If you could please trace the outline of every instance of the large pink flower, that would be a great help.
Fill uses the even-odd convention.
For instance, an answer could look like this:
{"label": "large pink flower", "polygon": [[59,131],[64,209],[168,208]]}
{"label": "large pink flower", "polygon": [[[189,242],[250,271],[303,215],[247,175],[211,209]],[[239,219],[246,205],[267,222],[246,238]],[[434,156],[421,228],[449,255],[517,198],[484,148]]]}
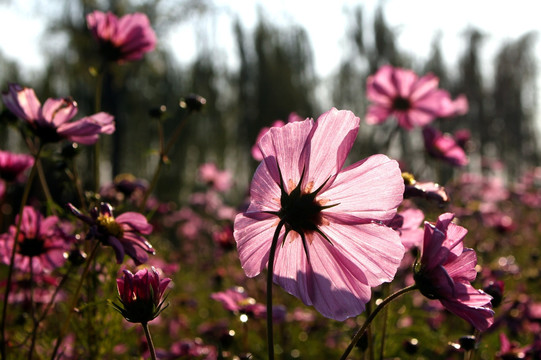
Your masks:
{"label": "large pink flower", "polygon": [[386,65],[380,68],[377,73],[367,78],[367,98],[372,102],[366,115],[366,122],[370,124],[378,124],[382,123],[392,116],[396,118],[400,126],[408,130],[420,126],[425,126],[438,117],[446,117],[463,114],[468,111],[468,103],[464,95],[452,100],[448,92],[438,88],[438,78],[431,74],[419,78],[413,71]]}
{"label": "large pink flower", "polygon": [[101,133],[110,134],[114,132],[115,128],[113,116],[103,112],[98,113],[81,119],[76,121],[70,121],[76,114],[78,110],[76,102],[69,98],[55,99],[49,97],[42,106],[33,89],[20,86],[16,84],[10,84],[7,92],[1,94],[5,105],[12,113],[26,122],[34,133],[44,142],[55,142],[65,139],[86,145],[90,145],[96,143]]}
{"label": "large pink flower", "polygon": [[16,246],[16,250],[14,262],[15,268],[29,273],[32,268],[33,274],[40,274],[44,272],[49,272],[58,267],[62,266],[65,261],[64,254],[69,248],[72,239],[66,234],[61,227],[60,220],[55,216],[44,217],[39,211],[29,206],[25,206],[23,210],[21,224],[19,234],[15,242],[15,236],[17,232],[15,225],[11,225],[7,233],[0,235],[0,261],[6,264],[9,264],[13,247]]}
{"label": "large pink flower", "polygon": [[431,299],[438,299],[446,309],[470,322],[475,328],[484,331],[494,323],[494,314],[491,303],[492,297],[480,290],[476,289],[469,283],[475,279],[477,273],[475,267],[477,263],[476,255],[474,249],[463,248],[463,240],[467,232],[466,229],[453,223],[454,214],[450,213],[440,215],[436,224],[425,222],[425,232],[421,260],[415,267],[414,278],[422,294]]}
{"label": "large pink flower", "polygon": [[156,43],[156,36],[146,15],[141,13],[128,14],[119,18],[110,12],[105,13],[98,11],[94,11],[86,16],[88,27],[94,36],[98,41],[104,54],[109,60],[121,62],[137,60],[141,59],[144,53],[154,50]]}
{"label": "large pink flower", "polygon": [[382,223],[393,218],[403,197],[404,185],[397,162],[382,155],[375,155],[342,169],[358,132],[359,118],[349,111],[339,111],[333,108],[319,117],[316,122],[310,119],[272,128],[264,135],[259,144],[265,159],[255,172],[251,187],[251,202],[246,212],[236,215],[234,233],[242,266],[248,277],[255,277],[267,266],[273,235],[279,224],[283,225],[280,230],[274,265],[274,281],[306,304],[312,305],[324,316],[339,320],[357,315],[362,312],[371,296],[371,288],[392,279],[404,254],[404,249],[396,232]]}

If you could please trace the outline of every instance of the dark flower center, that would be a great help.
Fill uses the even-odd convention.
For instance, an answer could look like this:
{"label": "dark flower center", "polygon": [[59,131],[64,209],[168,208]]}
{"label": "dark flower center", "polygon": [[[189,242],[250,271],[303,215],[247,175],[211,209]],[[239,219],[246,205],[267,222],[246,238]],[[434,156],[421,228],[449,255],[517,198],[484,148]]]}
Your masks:
{"label": "dark flower center", "polygon": [[393,109],[398,110],[407,110],[411,108],[411,103],[409,99],[398,96],[393,99],[393,103],[392,105]]}
{"label": "dark flower center", "polygon": [[21,255],[31,257],[38,256],[46,252],[45,246],[43,241],[39,239],[33,238],[25,238],[19,243],[19,251],[18,251]]}
{"label": "dark flower center", "polygon": [[281,197],[281,209],[279,213],[279,216],[290,229],[300,234],[315,232],[322,223],[321,211],[325,208],[318,203],[315,199],[316,193],[303,193],[297,188],[289,194],[283,193]]}

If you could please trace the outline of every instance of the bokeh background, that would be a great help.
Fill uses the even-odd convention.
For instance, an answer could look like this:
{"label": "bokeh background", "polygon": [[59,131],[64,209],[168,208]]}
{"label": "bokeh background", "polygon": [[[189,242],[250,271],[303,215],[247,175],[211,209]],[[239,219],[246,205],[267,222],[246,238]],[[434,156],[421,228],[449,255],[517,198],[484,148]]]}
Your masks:
{"label": "bokeh background", "polygon": [[[156,148],[157,136],[154,123],[148,114],[150,109],[165,105],[168,113],[167,127],[173,129],[178,118],[178,101],[190,92],[200,94],[208,100],[205,111],[188,125],[170,157],[173,161],[164,171],[158,191],[160,198],[178,199],[190,192],[198,165],[209,160],[235,173],[236,188],[232,196],[243,196],[256,162],[252,160],[249,151],[260,128],[295,112],[304,117],[316,117],[333,106],[352,110],[362,118],[367,105],[364,94],[366,77],[385,63],[412,69],[421,74],[433,71],[440,79],[440,86],[454,94],[465,93],[470,103],[469,114],[441,123],[441,129],[451,132],[466,127],[472,132],[469,172],[497,171],[509,181],[539,160],[539,46],[536,32],[538,25],[534,3],[526,1],[456,1],[451,4],[428,1],[342,1],[324,2],[298,1],[225,1],[221,0],[151,1],[138,0],[92,1],[85,0],[21,1],[2,0],[0,4],[0,83],[15,82],[35,88],[39,98],[71,96],[78,102],[81,114],[90,114],[94,108],[95,80],[89,70],[100,66],[95,43],[86,28],[84,15],[94,9],[110,10],[118,14],[141,11],[147,14],[158,35],[158,49],[139,62],[107,71],[102,102],[103,109],[115,115],[119,131],[101,145],[113,155],[101,165],[104,182],[121,173],[137,169],[135,176],[148,178],[157,158],[149,149]],[[357,156],[365,156],[377,151],[386,140],[389,129],[362,124]],[[400,159],[402,153],[423,155],[419,134],[412,133],[393,142],[389,155]],[[0,133],[0,146],[6,149],[14,137],[4,128]],[[434,177],[433,170],[412,166],[418,177]],[[452,170],[446,169],[437,174],[441,183],[453,177]]]}

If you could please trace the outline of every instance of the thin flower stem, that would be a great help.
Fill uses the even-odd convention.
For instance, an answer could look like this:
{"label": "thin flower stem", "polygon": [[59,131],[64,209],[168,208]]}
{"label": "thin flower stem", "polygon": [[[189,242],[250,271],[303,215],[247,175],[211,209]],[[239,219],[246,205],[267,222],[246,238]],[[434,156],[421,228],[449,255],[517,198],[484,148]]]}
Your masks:
{"label": "thin flower stem", "polygon": [[58,337],[50,360],[54,360],[59,348],[61,342],[63,337],[68,329],[72,314],[75,307],[79,298],[80,292],[85,279],[89,271],[91,263],[93,265],[93,260],[96,255],[99,248],[99,241],[96,241],[88,258],[80,280],[74,293],[71,304],[68,308],[68,312],[65,320]]}
{"label": "thin flower stem", "polygon": [[163,165],[166,161],[168,154],[182,130],[186,124],[190,116],[191,112],[183,119],[182,119],[169,140],[165,146],[164,142],[162,121],[158,121],[158,129],[160,145],[159,160],[157,165],[151,182],[149,187],[145,193],[144,197],[139,208],[140,212],[144,211],[147,202],[150,195],[157,184],[158,179]]}
{"label": "thin flower stem", "polygon": [[274,233],[269,255],[267,270],[267,297],[266,301],[267,309],[267,336],[268,356],[268,360],[274,360],[274,351],[273,328],[272,299],[273,273],[275,254],[280,232],[285,222],[282,220],[280,220]]}
{"label": "thin flower stem", "polygon": [[[94,187],[96,194],[99,190],[100,182],[100,144],[99,139],[94,145],[94,162],[93,166],[94,174]],[[95,113],[98,113],[101,109],[101,102],[102,92],[104,73],[104,66],[102,66],[97,75],[96,85],[95,92]]]}
{"label": "thin flower stem", "polygon": [[[383,311],[383,317],[382,322],[383,322],[381,334],[381,342],[380,346],[379,359],[382,360],[384,359],[384,349],[386,334],[387,325],[388,313],[389,309],[387,306]],[[389,283],[385,283],[382,288],[383,288],[384,297],[390,291],[389,287]]]}
{"label": "thin flower stem", "polygon": [[19,236],[23,215],[24,207],[28,199],[32,183],[37,171],[37,165],[42,148],[41,144],[34,157],[34,164],[32,168],[22,195],[21,203],[18,215],[18,218],[12,251],[10,255],[10,259],[6,283],[6,289],[4,294],[2,315],[1,322],[1,339],[0,354],[2,355],[2,359],[7,359],[6,348],[7,343],[5,329],[9,294],[11,289],[14,266],[14,261],[17,248],[17,240]]}
{"label": "thin flower stem", "polygon": [[345,360],[355,345],[359,340],[371,323],[378,313],[389,303],[395,299],[406,293],[417,289],[417,285],[414,284],[398,291],[392,294],[382,301],[376,308],[369,316],[364,323],[360,329],[356,333],[348,347],[340,358],[340,360]]}
{"label": "thin flower stem", "polygon": [[29,280],[30,292],[31,317],[33,324],[33,330],[31,338],[31,342],[28,354],[28,360],[33,360],[33,353],[35,346],[37,331],[38,326],[39,322],[35,314],[34,293],[33,278],[33,257],[30,257],[29,265],[30,269],[30,275],[29,273],[30,282]]}
{"label": "thin flower stem", "polygon": [[38,158],[36,161],[37,165],[38,176],[40,181],[41,186],[46,198],[48,211],[49,210],[53,215],[57,215],[55,207],[55,203],[47,183],[44,170],[41,162]]}
{"label": "thin flower stem", "polygon": [[150,331],[148,327],[148,323],[141,323],[142,326],[144,330],[148,345],[150,354],[152,360],[157,360],[155,348],[153,342]]}

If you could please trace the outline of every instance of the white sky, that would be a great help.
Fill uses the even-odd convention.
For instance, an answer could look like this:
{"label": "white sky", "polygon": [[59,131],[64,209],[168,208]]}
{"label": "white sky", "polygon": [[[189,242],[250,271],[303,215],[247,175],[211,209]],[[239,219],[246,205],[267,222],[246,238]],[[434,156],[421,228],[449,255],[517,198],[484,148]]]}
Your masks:
{"label": "white sky", "polygon": [[[271,22],[280,25],[297,24],[303,26],[308,32],[313,50],[316,72],[323,77],[333,73],[345,54],[344,49],[348,44],[345,39],[350,20],[346,13],[358,4],[362,4],[366,30],[371,29],[374,11],[382,2],[386,20],[398,35],[398,47],[417,58],[424,59],[429,55],[431,43],[436,33],[441,30],[442,37],[441,41],[446,63],[452,70],[463,50],[465,42],[462,35],[467,26],[474,26],[489,34],[484,44],[482,55],[485,62],[485,68],[489,75],[495,54],[505,40],[512,40],[529,31],[541,29],[537,0],[457,0],[453,1],[421,0],[386,0],[381,2],[376,0],[357,1],[349,0],[318,1],[314,0],[255,0],[213,0],[219,10],[213,16],[189,20],[170,30],[159,46],[170,46],[180,63],[187,63],[192,60],[202,39],[197,33],[206,33],[207,44],[218,49],[214,53],[230,66],[237,66],[232,25],[235,15],[239,16],[245,28],[253,29],[257,21],[257,8],[262,8]],[[53,39],[45,39],[44,32],[48,13],[54,12],[62,2],[26,1],[12,1],[0,0],[0,49],[5,57],[21,62],[25,69],[39,71],[44,65],[44,50]],[[536,52],[541,60],[541,46],[536,44]]]}

